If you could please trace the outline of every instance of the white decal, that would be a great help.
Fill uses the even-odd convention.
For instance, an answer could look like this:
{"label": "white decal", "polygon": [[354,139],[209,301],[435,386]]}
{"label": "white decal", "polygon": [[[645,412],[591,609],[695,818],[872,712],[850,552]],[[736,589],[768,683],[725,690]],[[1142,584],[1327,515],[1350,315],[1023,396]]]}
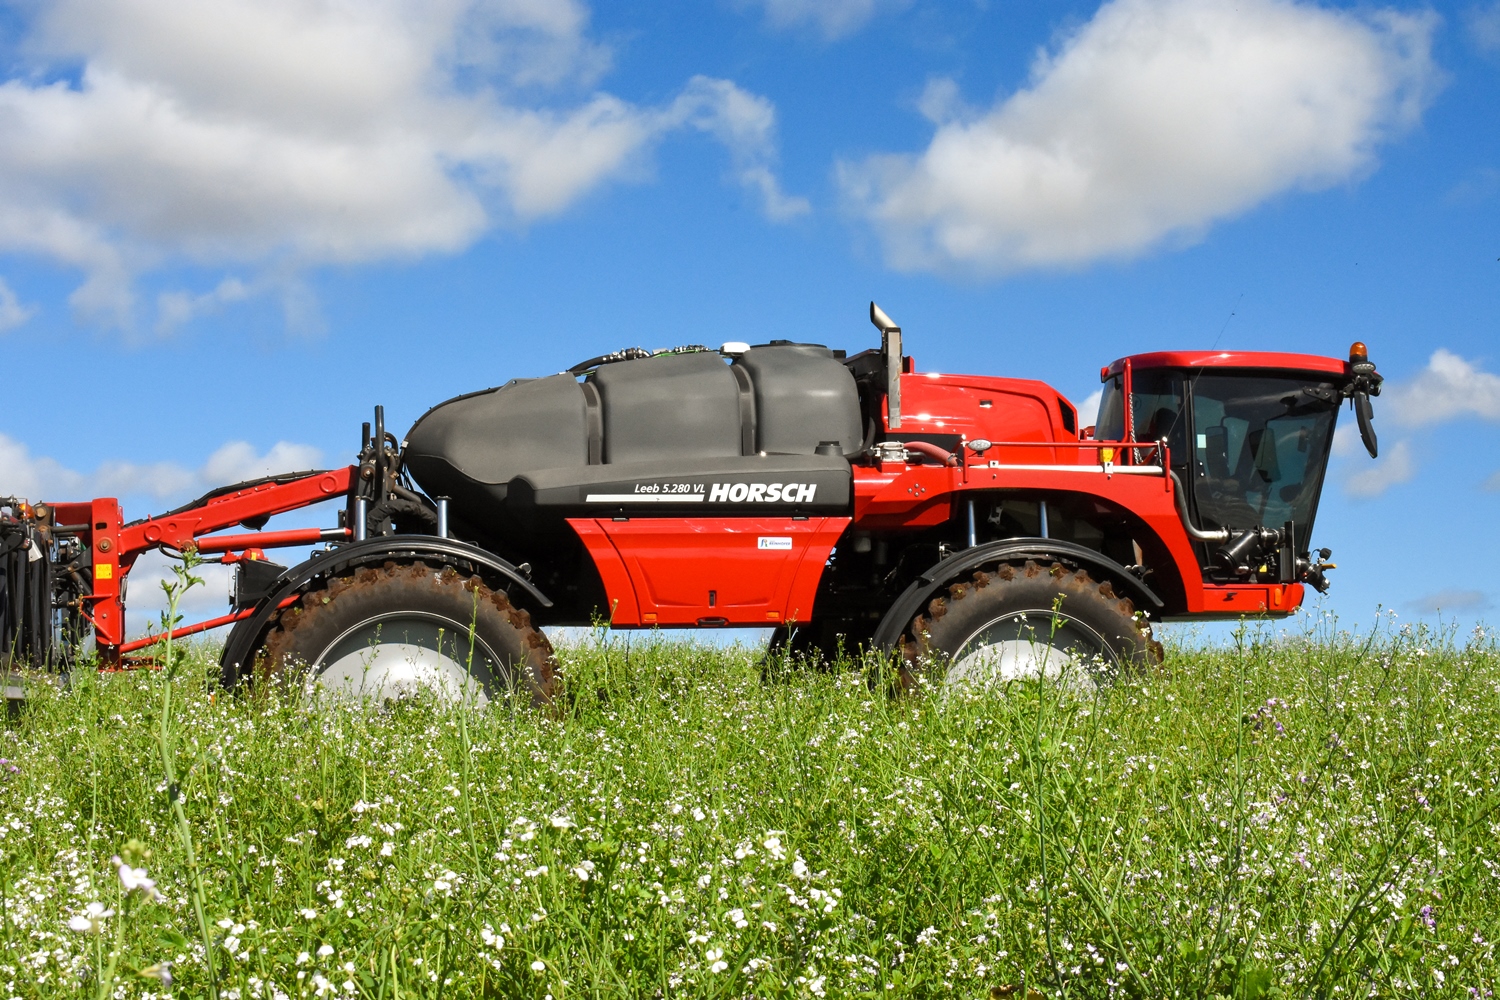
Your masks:
{"label": "white decal", "polygon": [[758,549],[763,550],[790,550],[792,547],[792,539],[789,537],[774,537],[762,536],[758,538]]}
{"label": "white decal", "polygon": [[705,495],[703,485],[669,484],[636,484],[632,493],[587,494],[588,503],[659,502],[669,503],[686,502],[737,503],[773,503],[800,504],[813,502],[818,484],[800,483],[713,483]]}

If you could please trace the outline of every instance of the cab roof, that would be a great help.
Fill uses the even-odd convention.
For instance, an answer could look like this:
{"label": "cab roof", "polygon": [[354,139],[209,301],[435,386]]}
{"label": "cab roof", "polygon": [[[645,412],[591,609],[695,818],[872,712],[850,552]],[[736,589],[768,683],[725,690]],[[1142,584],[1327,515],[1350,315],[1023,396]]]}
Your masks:
{"label": "cab roof", "polygon": [[1127,360],[1136,369],[1173,368],[1220,368],[1315,372],[1323,375],[1346,376],[1350,374],[1349,363],[1341,359],[1315,355],[1272,352],[1220,351],[1162,351],[1135,355],[1119,359],[1101,369],[1101,382],[1121,373]]}

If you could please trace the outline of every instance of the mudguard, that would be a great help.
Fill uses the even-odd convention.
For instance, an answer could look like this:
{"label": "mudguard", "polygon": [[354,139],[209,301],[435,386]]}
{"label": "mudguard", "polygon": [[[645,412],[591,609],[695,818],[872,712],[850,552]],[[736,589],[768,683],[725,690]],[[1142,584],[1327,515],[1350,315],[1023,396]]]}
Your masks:
{"label": "mudguard", "polygon": [[879,624],[872,639],[874,648],[884,651],[892,650],[914,617],[939,591],[960,580],[967,582],[973,571],[987,564],[1032,560],[1049,564],[1054,562],[1091,571],[1098,579],[1111,581],[1120,596],[1129,598],[1136,606],[1149,612],[1161,609],[1164,601],[1122,565],[1098,552],[1074,543],[1044,537],[1001,540],[958,551],[926,570],[898,597]]}
{"label": "mudguard", "polygon": [[551,608],[552,603],[512,564],[481,548],[455,539],[418,535],[394,535],[371,538],[315,554],[312,558],[285,571],[255,605],[253,614],[237,623],[227,638],[221,661],[223,684],[232,687],[239,682],[245,665],[250,663],[273,616],[283,601],[299,592],[316,578],[336,575],[350,568],[395,560],[421,558],[435,559],[446,565],[466,565],[483,576],[496,574],[525,592],[528,600],[517,603]]}

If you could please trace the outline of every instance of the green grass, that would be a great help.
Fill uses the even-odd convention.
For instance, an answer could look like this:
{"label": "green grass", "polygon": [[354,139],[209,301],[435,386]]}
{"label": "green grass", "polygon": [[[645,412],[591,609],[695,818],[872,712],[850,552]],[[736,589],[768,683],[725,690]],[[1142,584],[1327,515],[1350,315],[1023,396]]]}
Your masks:
{"label": "green grass", "polygon": [[[1488,638],[1458,646],[1419,632],[1365,639],[1327,632],[1290,638],[1250,629],[1236,647],[1171,651],[1168,669],[1086,696],[1034,681],[981,697],[888,697],[867,670],[771,670],[743,651],[638,642],[563,650],[569,702],[554,718],[525,709],[451,710],[415,703],[387,711],[223,697],[210,682],[212,651],[191,649],[171,682],[165,672],[75,676],[69,689],[40,688],[0,742],[0,987],[18,996],[209,996],[209,970],[195,905],[200,899],[221,997],[863,996],[1068,997],[1489,996],[1499,980],[1494,943],[1500,928],[1500,655]],[[164,902],[124,893],[111,857],[124,852],[158,882]],[[113,910],[94,935],[67,927],[93,901]],[[171,987],[139,970],[170,961]],[[175,767],[175,789],[162,768],[164,744]],[[185,851],[196,849],[201,896]]]}

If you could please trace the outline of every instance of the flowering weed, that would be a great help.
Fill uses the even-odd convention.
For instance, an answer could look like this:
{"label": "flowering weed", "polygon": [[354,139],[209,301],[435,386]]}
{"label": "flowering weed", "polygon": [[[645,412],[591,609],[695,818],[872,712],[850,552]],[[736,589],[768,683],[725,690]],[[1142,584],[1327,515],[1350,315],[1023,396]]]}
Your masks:
{"label": "flowering weed", "polygon": [[420,701],[382,707],[222,696],[211,682],[213,650],[193,646],[172,672],[76,676],[70,688],[39,686],[25,713],[0,735],[0,991],[19,997],[123,996],[224,998],[918,996],[1074,997],[1489,996],[1496,987],[1500,909],[1500,654],[1485,635],[1461,646],[1418,632],[1369,637],[1243,635],[1237,647],[1173,651],[1169,669],[1087,693],[1046,682],[1015,682],[1001,690],[893,698],[861,669],[765,673],[752,654],[688,645],[587,643],[561,651],[569,693],[564,711],[447,709]]}

